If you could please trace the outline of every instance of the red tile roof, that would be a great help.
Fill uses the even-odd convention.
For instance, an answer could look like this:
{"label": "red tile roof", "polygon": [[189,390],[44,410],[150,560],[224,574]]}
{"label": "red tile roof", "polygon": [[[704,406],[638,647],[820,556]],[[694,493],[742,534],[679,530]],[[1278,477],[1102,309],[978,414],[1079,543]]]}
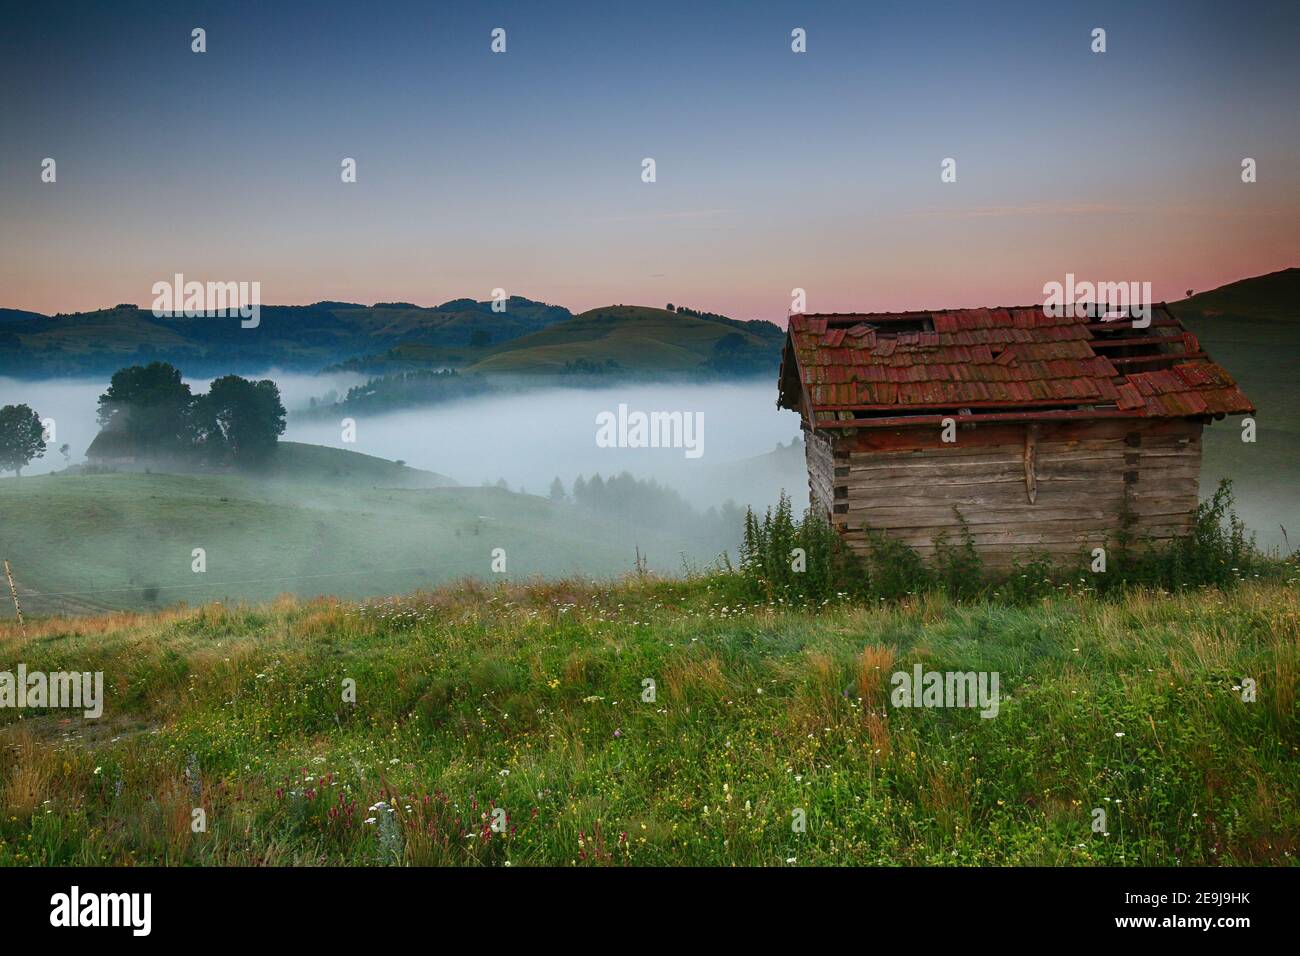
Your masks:
{"label": "red tile roof", "polygon": [[780,405],[799,409],[796,382],[805,390],[812,408],[804,410],[815,426],[864,427],[900,424],[900,419],[967,415],[1030,418],[1149,417],[1161,418],[1250,413],[1255,409],[1228,373],[1203,354],[1197,341],[1162,304],[1153,308],[1151,327],[1135,330],[1129,320],[1109,321],[1071,315],[1057,317],[1046,314],[1040,306],[908,313],[801,315],[791,316],[782,367]]}

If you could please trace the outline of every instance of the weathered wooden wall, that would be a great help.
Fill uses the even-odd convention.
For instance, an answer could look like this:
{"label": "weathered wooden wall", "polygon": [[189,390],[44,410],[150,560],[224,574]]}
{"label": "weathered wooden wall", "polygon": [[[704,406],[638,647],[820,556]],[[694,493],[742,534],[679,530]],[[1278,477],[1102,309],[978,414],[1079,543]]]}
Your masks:
{"label": "weathered wooden wall", "polygon": [[833,435],[824,431],[812,431],[804,428],[804,444],[809,476],[810,505],[830,515],[834,501],[834,479]]}
{"label": "weathered wooden wall", "polygon": [[956,444],[941,443],[937,429],[907,430],[864,429],[837,434],[818,431],[805,436],[812,500],[825,510],[850,543],[862,547],[869,529],[881,531],[931,557],[935,537],[946,530],[950,544],[961,543],[960,527],[954,508],[964,517],[977,550],[989,567],[1006,567],[1037,552],[1064,562],[1114,540],[1127,501],[1135,541],[1164,540],[1187,531],[1198,500],[1202,425],[1194,420],[1146,422],[1114,421],[1038,425],[1033,442],[1031,481],[1026,474],[1026,425],[982,425],[958,431]]}

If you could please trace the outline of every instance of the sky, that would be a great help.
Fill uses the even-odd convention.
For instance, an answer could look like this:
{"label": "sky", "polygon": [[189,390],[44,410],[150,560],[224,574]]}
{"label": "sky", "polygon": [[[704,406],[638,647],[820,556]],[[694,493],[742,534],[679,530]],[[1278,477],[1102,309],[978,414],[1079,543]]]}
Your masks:
{"label": "sky", "polygon": [[[488,299],[495,288],[579,310],[615,303],[685,306],[783,323],[799,287],[811,312],[1006,305],[1042,301],[1044,284],[1074,274],[1083,281],[1150,281],[1157,300],[1300,264],[1299,3],[766,3],[142,3],[114,2],[10,6],[0,27],[0,306],[52,313],[152,301],[151,285],[178,272],[201,281],[260,281],[263,304]],[[357,182],[341,182],[342,160],[356,159]],[[506,53],[491,52],[492,29],[506,30]],[[193,28],[206,30],[206,53],[191,52]],[[1243,158],[1256,160],[1257,182],[1242,183]],[[806,30],[806,53],[791,51],[793,29]],[[56,160],[56,182],[41,182],[44,158]],[[1093,53],[1093,29],[1106,30],[1106,52]],[[942,162],[955,159],[956,182],[941,181]],[[655,159],[655,182],[642,181],[643,159]]]}

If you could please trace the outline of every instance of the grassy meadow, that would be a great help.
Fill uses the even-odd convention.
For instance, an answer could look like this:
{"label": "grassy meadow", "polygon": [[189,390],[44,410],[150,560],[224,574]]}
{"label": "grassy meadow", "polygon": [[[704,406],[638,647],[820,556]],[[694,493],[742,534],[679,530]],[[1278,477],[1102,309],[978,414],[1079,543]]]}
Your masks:
{"label": "grassy meadow", "polygon": [[[0,478],[0,557],[11,560],[23,606],[31,614],[150,608],[215,600],[270,600],[285,592],[360,597],[414,590],[469,576],[493,578],[493,549],[505,549],[505,577],[520,580],[533,575],[614,575],[634,569],[638,546],[654,569],[681,570],[683,548],[696,561],[707,562],[717,554],[686,535],[667,529],[631,528],[569,505],[493,487],[376,487],[365,484],[365,475],[291,482],[234,475],[184,475],[125,473]],[[402,469],[408,480],[438,483],[433,473]],[[197,574],[192,568],[194,548],[205,550],[206,571]],[[6,590],[0,617],[13,617]]]}
{"label": "grassy meadow", "polygon": [[[2,864],[897,865],[1135,865],[1294,864],[1300,851],[1300,599],[1296,578],[1178,594],[1135,593],[1111,600],[1065,590],[1020,608],[926,596],[884,606],[832,600],[799,606],[744,599],[729,574],[666,582],[646,576],[615,583],[464,584],[365,604],[325,599],[29,621],[25,640],[12,620],[0,623],[2,668],[101,670],[107,693],[102,719],[0,708],[0,860]],[[910,709],[891,706],[889,675],[920,662],[926,669],[1000,672],[1002,705],[992,720],[966,709]],[[1241,700],[1245,676],[1258,681],[1258,701]],[[1093,808],[1106,811],[1105,832],[1092,832]],[[192,832],[193,809],[206,811],[206,831]],[[355,704],[343,699],[346,680],[355,681]],[[807,818],[804,833],[792,829],[797,810]]]}

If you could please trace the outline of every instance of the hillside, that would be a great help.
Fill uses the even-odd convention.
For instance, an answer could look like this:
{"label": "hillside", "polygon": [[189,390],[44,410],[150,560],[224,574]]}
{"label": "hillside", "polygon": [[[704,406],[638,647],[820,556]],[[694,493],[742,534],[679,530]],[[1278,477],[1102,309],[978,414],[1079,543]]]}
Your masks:
{"label": "hillside", "polygon": [[1300,269],[1294,268],[1226,285],[1170,305],[1172,310],[1197,337],[1212,357],[1230,371],[1257,407],[1257,440],[1252,446],[1241,442],[1240,422],[1215,422],[1205,430],[1201,486],[1205,495],[1225,476],[1233,479],[1241,516],[1258,535],[1262,545],[1288,551],[1300,545],[1300,503],[1295,476],[1300,475],[1300,407],[1295,400],[1295,357],[1300,354]]}
{"label": "hillside", "polygon": [[242,329],[237,319],[156,318],[149,312],[129,306],[53,317],[0,309],[0,373],[17,376],[103,374],[130,362],[158,359],[169,361],[196,377],[244,368],[333,369],[379,375],[400,371],[457,368],[483,372],[617,374],[663,371],[729,375],[773,372],[778,364],[782,330],[767,321],[743,322],[712,314],[631,306],[609,306],[574,316],[565,309],[512,296],[504,312],[494,312],[490,304],[461,298],[428,310],[406,303],[355,304],[323,301],[310,306],[263,306],[258,328]]}
{"label": "hillside", "polygon": [[1294,322],[1300,321],[1300,266],[1272,273],[1244,279],[1170,304],[1180,318],[1203,319],[1246,319]]}
{"label": "hillside", "polygon": [[610,306],[589,311],[492,349],[490,354],[469,366],[468,372],[555,372],[579,362],[631,371],[684,371],[712,367],[719,371],[776,371],[783,334],[776,326],[765,322],[745,323],[702,318],[662,309],[637,306]]}
{"label": "hillside", "polygon": [[[698,562],[710,562],[721,548],[668,529],[649,530],[603,518],[570,505],[495,488],[397,488],[372,486],[386,475],[437,483],[442,477],[323,447],[287,443],[291,461],[302,466],[295,481],[269,481],[235,475],[59,474],[0,479],[0,556],[12,561],[22,602],[29,613],[155,607],[180,601],[267,600],[281,593],[363,596],[399,592],[470,576],[493,579],[492,549],[506,550],[506,577],[584,575],[605,577],[633,569],[638,547],[653,568],[680,570],[683,553]],[[193,548],[206,549],[207,571],[197,574],[190,568]],[[13,614],[8,602],[0,602],[0,617]]]}
{"label": "hillside", "polygon": [[[352,486],[379,488],[432,488],[456,486],[456,480],[435,472],[410,467],[402,463],[341,448],[281,440],[268,460],[250,469],[219,471],[200,467],[186,468],[184,462],[169,461],[165,463],[143,460],[131,465],[114,465],[110,471],[120,473],[156,472],[213,476],[228,475],[256,481],[278,481],[314,485]],[[73,465],[61,473],[68,476],[94,474],[96,470],[86,465]]]}
{"label": "hillside", "polygon": [[[12,621],[0,622],[0,668],[102,671],[106,702],[98,722],[73,713],[0,709],[0,865],[757,865],[1038,865],[1171,866],[1294,865],[1300,850],[1299,596],[1293,583],[1117,600],[1062,595],[1024,609],[931,598],[895,606],[745,604],[719,575],[684,582],[460,587],[358,605],[334,600],[29,622],[25,641]],[[999,675],[997,712],[986,719],[975,709],[898,707],[892,675],[915,668]],[[1241,675],[1259,678],[1258,701],[1242,700]],[[203,833],[191,829],[192,807],[207,815]]]}
{"label": "hillside", "polygon": [[272,458],[257,476],[301,483],[355,485],[382,488],[433,488],[455,486],[457,482],[442,474],[410,467],[401,463],[344,449],[296,442],[280,441]]}
{"label": "hillside", "polygon": [[241,328],[238,318],[155,318],[150,311],[125,305],[98,311],[51,316],[0,310],[0,374],[23,376],[103,373],[145,358],[171,361],[192,375],[225,374],[233,369],[277,367],[312,370],[383,351],[405,342],[448,348],[467,348],[475,331],[498,344],[571,317],[569,310],[512,296],[505,312],[493,312],[490,301],[454,300],[431,309],[404,303],[378,303],[372,306],[326,301],[307,306],[262,306],[257,328]]}

